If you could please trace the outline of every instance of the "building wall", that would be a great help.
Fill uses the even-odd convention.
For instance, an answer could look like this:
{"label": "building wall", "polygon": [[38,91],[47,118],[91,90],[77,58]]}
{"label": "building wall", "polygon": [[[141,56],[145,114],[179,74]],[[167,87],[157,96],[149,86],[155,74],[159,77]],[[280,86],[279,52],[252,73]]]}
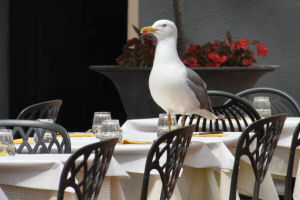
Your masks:
{"label": "building wall", "polygon": [[[257,40],[265,43],[269,50],[268,56],[263,59],[259,59],[257,64],[280,65],[279,69],[266,75],[258,82],[256,86],[277,88],[287,92],[300,103],[300,54],[300,1],[294,0],[289,1],[271,0],[254,0],[250,1],[232,0],[212,0],[208,1],[190,0],[186,0],[184,3],[186,37],[191,42],[203,44],[208,41],[221,40],[225,40],[225,34],[229,30],[235,39],[246,38],[250,40]],[[139,27],[151,25],[154,21],[164,18],[173,20],[174,17],[171,0],[166,1],[156,0],[146,1],[148,0],[140,0],[139,5]]]}
{"label": "building wall", "polygon": [[9,28],[8,23],[9,19],[8,14],[8,1],[10,0],[0,0],[0,119],[3,118],[7,118],[8,116],[8,111],[9,107],[8,102],[8,95],[9,97],[8,90],[8,39],[8,30]]}

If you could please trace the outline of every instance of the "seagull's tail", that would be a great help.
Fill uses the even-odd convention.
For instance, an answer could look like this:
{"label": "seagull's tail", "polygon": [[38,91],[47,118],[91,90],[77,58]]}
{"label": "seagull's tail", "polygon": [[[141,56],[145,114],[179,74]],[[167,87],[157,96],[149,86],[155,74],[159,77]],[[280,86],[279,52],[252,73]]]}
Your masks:
{"label": "seagull's tail", "polygon": [[217,119],[222,120],[226,118],[223,116],[224,115],[219,114],[217,115]]}
{"label": "seagull's tail", "polygon": [[221,120],[226,118],[222,115],[220,114],[217,115],[217,116],[213,113],[207,110],[201,109],[200,115],[203,117],[211,120],[217,119]]}

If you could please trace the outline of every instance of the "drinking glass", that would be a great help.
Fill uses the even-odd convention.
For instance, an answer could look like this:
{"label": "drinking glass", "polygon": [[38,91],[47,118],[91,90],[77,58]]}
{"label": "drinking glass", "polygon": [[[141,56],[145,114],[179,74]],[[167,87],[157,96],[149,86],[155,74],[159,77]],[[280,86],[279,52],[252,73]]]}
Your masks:
{"label": "drinking glass", "polygon": [[269,97],[259,96],[255,97],[254,96],[253,102],[253,106],[259,114],[261,117],[262,118],[272,117],[271,116],[271,110]]}
{"label": "drinking glass", "polygon": [[117,137],[118,138],[120,143],[122,142],[122,135],[119,123],[119,120],[111,119],[113,120],[106,120],[102,122],[101,133],[97,135],[95,136],[101,139],[99,140],[101,141],[106,140],[108,139]]}
{"label": "drinking glass", "polygon": [[[47,143],[51,142],[52,138],[52,135],[50,131],[46,130],[43,137],[44,142]],[[52,123],[54,123],[53,119],[37,119],[37,121]],[[35,132],[34,137],[34,141],[37,142],[38,140],[38,138]],[[44,132],[43,131],[43,129],[39,129],[40,133]]]}
{"label": "drinking glass", "polygon": [[13,139],[12,130],[8,129],[0,129],[0,154],[1,156],[8,155],[15,155],[15,148],[13,143]]}
{"label": "drinking glass", "polygon": [[[157,133],[157,137],[159,137],[165,133],[169,131],[168,120],[168,114],[166,113],[162,113],[160,114],[159,115],[158,124]],[[171,122],[172,120],[171,126],[171,130],[173,130],[177,128],[177,122],[175,114],[171,114]]]}
{"label": "drinking glass", "polygon": [[95,112],[94,115],[92,129],[92,133],[96,135],[96,136],[100,134],[101,130],[101,128],[103,121],[107,120],[111,120],[111,113],[109,112]]}

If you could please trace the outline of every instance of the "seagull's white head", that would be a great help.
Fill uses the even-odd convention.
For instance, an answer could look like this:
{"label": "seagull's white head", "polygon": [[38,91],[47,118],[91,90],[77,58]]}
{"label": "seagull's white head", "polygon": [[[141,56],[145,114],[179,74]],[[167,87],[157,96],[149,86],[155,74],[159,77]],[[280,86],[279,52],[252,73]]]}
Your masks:
{"label": "seagull's white head", "polygon": [[170,38],[175,38],[176,41],[177,37],[177,30],[176,26],[172,21],[166,20],[158,20],[151,26],[145,27],[141,29],[141,33],[151,33],[156,36],[159,41]]}

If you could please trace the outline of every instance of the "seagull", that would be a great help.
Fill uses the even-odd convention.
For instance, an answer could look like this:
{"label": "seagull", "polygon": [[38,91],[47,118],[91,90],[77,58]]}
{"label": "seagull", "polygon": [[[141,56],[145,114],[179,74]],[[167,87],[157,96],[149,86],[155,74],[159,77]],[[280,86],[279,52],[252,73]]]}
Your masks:
{"label": "seagull", "polygon": [[[213,113],[211,100],[208,97],[206,84],[198,74],[183,64],[178,55],[177,48],[177,27],[172,21],[166,20],[158,20],[151,26],[145,27],[141,29],[141,33],[146,34],[153,34],[157,40],[157,44],[152,68],[149,79],[149,87],[151,95],[154,100],[162,109],[168,113],[169,131],[171,128],[171,114],[180,114],[183,116],[196,114],[208,119],[216,119],[221,118],[221,116],[217,116]],[[181,119],[182,126],[184,125],[183,118]]]}

